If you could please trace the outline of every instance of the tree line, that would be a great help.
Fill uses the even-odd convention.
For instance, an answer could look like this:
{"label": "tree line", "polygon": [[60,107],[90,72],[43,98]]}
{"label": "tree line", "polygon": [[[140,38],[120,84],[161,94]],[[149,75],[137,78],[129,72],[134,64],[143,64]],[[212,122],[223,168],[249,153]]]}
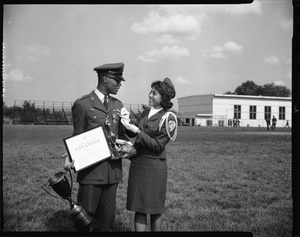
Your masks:
{"label": "tree line", "polygon": [[[51,121],[62,122],[70,120],[71,116],[69,113],[67,116],[61,111],[56,111],[52,110],[51,112],[49,108],[43,109],[34,107],[36,103],[26,100],[22,103],[22,107],[16,106],[11,106],[9,107],[5,105],[5,102],[3,102],[3,116],[8,117],[11,119],[14,119],[20,122],[44,122]],[[281,85],[276,85],[273,83],[269,83],[262,85],[258,85],[252,81],[248,81],[244,82],[236,88],[233,92],[227,90],[224,94],[248,95],[259,96],[266,96],[287,97],[291,97],[291,90],[285,86]],[[134,117],[137,115],[133,112]]]}
{"label": "tree line", "polygon": [[34,122],[45,123],[50,121],[53,122],[65,122],[70,119],[65,117],[67,116],[62,112],[64,111],[52,111],[48,108],[44,109],[35,107],[35,103],[27,100],[26,100],[22,103],[22,107],[16,106],[12,106],[8,107],[3,101],[3,116],[8,117],[12,120],[13,118],[15,122]]}
{"label": "tree line", "polygon": [[247,80],[249,81],[247,81],[243,83],[234,90],[234,92],[228,91],[225,92],[225,94],[247,95],[262,96],[286,97],[290,97],[291,95],[291,90],[286,87],[287,86],[280,85],[276,85],[273,83],[269,83],[262,85],[258,85],[252,81]]}

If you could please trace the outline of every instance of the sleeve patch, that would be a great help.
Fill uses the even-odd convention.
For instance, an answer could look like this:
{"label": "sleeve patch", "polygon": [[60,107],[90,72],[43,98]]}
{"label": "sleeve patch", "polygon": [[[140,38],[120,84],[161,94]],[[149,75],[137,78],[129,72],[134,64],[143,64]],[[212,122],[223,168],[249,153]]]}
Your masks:
{"label": "sleeve patch", "polygon": [[172,120],[171,119],[168,123],[169,130],[170,132],[174,130],[176,126],[176,122]]}

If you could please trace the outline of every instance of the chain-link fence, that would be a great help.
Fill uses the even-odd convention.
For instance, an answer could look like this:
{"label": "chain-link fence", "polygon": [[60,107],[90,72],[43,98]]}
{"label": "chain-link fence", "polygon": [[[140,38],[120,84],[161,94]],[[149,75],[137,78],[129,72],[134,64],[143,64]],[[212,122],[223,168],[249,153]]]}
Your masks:
{"label": "chain-link fence", "polygon": [[[19,100],[15,100],[14,105],[14,115],[10,123],[19,124],[45,124],[66,125],[73,124],[72,114],[72,110],[73,102],[48,101],[37,101]],[[124,104],[124,106],[127,110],[131,112],[130,116],[133,121],[138,120],[139,116],[144,109],[145,105],[131,104]]]}
{"label": "chain-link fence", "polygon": [[[72,111],[73,102],[47,101],[40,101],[18,100],[14,100],[14,113],[11,117],[10,124],[33,124],[56,125],[69,125],[73,124]],[[124,106],[130,113],[130,118],[133,123],[136,123],[140,116],[143,110],[149,106],[142,104],[124,104]],[[183,120],[177,112],[173,110],[177,116],[179,125],[184,125]]]}

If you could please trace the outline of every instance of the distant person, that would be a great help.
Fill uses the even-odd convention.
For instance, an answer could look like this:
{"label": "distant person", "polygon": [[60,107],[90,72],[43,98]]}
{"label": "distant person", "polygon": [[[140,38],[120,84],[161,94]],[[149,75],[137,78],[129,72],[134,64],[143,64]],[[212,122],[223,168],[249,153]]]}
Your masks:
{"label": "distant person", "polygon": [[285,127],[288,127],[289,129],[289,121],[287,119]]}
{"label": "distant person", "polygon": [[240,127],[240,121],[241,120],[237,119],[237,127]]}
{"label": "distant person", "polygon": [[145,231],[147,224],[147,215],[150,215],[151,231],[161,231],[162,220],[162,216],[165,206],[167,179],[167,175],[166,146],[171,139],[175,140],[177,132],[177,120],[173,113],[167,113],[174,103],[170,102],[175,96],[175,90],[174,86],[169,78],[166,78],[162,81],[157,81],[152,83],[149,98],[149,104],[151,108],[145,109],[142,113],[138,122],[138,126],[129,123],[129,121],[122,118],[121,121],[128,131],[127,135],[131,137],[136,137],[135,146],[137,153],[131,161],[128,180],[127,203],[127,209],[131,211],[135,212],[134,221],[134,227],[136,231]]}
{"label": "distant person", "polygon": [[233,127],[236,127],[237,122],[235,118],[233,120]]}
{"label": "distant person", "polygon": [[12,118],[10,121],[10,125],[16,124],[15,123],[15,118]]}
{"label": "distant person", "polygon": [[271,120],[270,122],[270,117],[269,116],[267,117],[266,118],[267,130],[269,130],[270,124]]}
{"label": "distant person", "polygon": [[273,116],[272,121],[272,125],[271,129],[274,130],[275,130],[276,126],[276,124],[277,120],[275,116]]}
{"label": "distant person", "polygon": [[228,122],[228,127],[232,127],[232,121],[229,117]]}

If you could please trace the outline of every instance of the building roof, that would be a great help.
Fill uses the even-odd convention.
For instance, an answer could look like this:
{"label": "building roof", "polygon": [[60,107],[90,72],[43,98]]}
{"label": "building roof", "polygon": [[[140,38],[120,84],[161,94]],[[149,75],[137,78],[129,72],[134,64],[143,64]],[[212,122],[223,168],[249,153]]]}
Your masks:
{"label": "building roof", "polygon": [[273,100],[282,100],[291,101],[291,97],[283,97],[265,96],[261,96],[245,95],[227,94],[216,94],[210,93],[212,94],[196,95],[195,95],[183,97],[178,98],[178,100],[183,99],[194,97],[203,97],[208,96],[215,97],[232,98],[249,99],[256,99]]}

